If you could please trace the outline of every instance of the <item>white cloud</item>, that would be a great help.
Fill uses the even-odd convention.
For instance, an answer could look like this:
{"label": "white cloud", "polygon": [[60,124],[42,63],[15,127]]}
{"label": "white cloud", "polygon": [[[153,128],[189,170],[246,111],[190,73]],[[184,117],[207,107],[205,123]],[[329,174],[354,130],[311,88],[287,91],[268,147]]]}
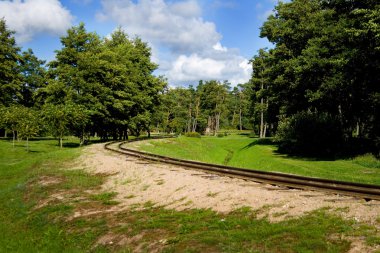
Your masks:
{"label": "white cloud", "polygon": [[224,57],[217,57],[211,58],[199,56],[198,54],[191,54],[190,56],[182,55],[178,56],[173,62],[171,67],[167,73],[168,79],[173,81],[175,85],[182,84],[194,83],[200,80],[207,80],[214,79],[222,81],[227,80],[234,86],[240,83],[244,83],[249,80],[251,73],[251,67],[246,59],[240,56],[224,52]]}
{"label": "white cloud", "polygon": [[218,51],[227,52],[228,49],[227,48],[222,46],[220,42],[216,43],[213,47],[213,49]]}
{"label": "white cloud", "polygon": [[[103,10],[97,14],[98,20],[113,20],[123,27],[128,34],[140,36],[144,40],[149,42],[153,49],[153,57],[158,60],[160,66],[159,73],[167,76],[170,82],[178,85],[187,82],[197,83],[200,79],[207,80],[213,79],[246,82],[249,78],[245,69],[238,65],[245,60],[237,50],[224,47],[221,43],[222,35],[217,32],[215,24],[204,20],[200,6],[196,0],[169,1],[159,0],[102,0]],[[247,80],[241,81],[244,77]]]}
{"label": "white cloud", "polygon": [[56,35],[63,34],[71,25],[73,18],[68,10],[64,8],[58,0],[19,0],[9,1],[0,1],[0,17],[4,17],[10,29],[16,31],[15,37],[18,43],[23,43],[32,39],[36,34],[43,33],[48,33]]}
{"label": "white cloud", "polygon": [[151,42],[168,47],[174,51],[184,53],[190,53],[201,49],[208,45],[214,45],[221,39],[221,35],[217,32],[214,24],[210,22],[205,22],[201,17],[201,11],[197,2],[191,0],[174,3],[167,3],[162,0],[141,0],[136,2],[129,0],[102,0],[103,11],[97,15],[100,20],[113,19],[125,28],[128,33],[138,35]]}

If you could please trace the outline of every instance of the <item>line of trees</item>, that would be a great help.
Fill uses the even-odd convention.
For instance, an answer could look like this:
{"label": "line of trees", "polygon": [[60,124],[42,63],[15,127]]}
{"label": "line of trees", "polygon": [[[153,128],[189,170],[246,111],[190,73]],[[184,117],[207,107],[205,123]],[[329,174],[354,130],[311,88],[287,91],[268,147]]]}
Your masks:
{"label": "line of trees", "polygon": [[79,137],[81,144],[92,135],[97,135],[104,139],[112,138],[117,139],[128,139],[128,132],[138,136],[143,131],[150,131],[153,115],[160,104],[161,95],[166,87],[166,81],[161,77],[155,77],[152,73],[158,66],[150,61],[151,49],[139,38],[130,38],[123,30],[118,29],[108,38],[101,38],[95,33],[87,32],[83,23],[68,30],[66,36],[61,38],[62,48],[56,52],[56,59],[46,64],[35,56],[32,50],[22,52],[16,44],[12,31],[8,30],[4,18],[0,23],[0,129],[4,129],[12,133],[13,138],[29,138],[38,134],[50,134],[58,138],[61,146],[63,136],[73,134]]}
{"label": "line of trees", "polygon": [[367,151],[372,151],[379,155],[380,141],[380,3],[375,0],[352,1],[340,0],[294,0],[288,3],[280,3],[276,6],[275,11],[261,27],[261,37],[265,37],[275,46],[271,49],[263,49],[252,59],[253,73],[250,83],[253,91],[252,101],[256,104],[256,113],[260,114],[261,122],[260,136],[265,136],[265,130],[269,125],[275,133],[282,149],[290,153],[314,155],[331,155],[343,152]]}
{"label": "line of trees", "polygon": [[6,129],[15,137],[29,138],[39,133],[49,133],[62,140],[64,135],[73,134],[79,137],[82,143],[90,136],[97,135],[104,139],[127,139],[129,133],[138,136],[142,132],[158,131],[179,133],[192,132],[215,134],[222,129],[251,129],[262,138],[273,135],[283,151],[295,154],[333,156],[337,154],[351,154],[370,151],[379,156],[380,140],[380,4],[375,0],[352,1],[339,0],[294,0],[287,3],[278,2],[274,12],[261,27],[261,35],[274,44],[272,49],[261,49],[251,60],[253,72],[250,81],[232,89],[227,81],[200,81],[196,87],[168,88],[165,78],[152,75],[157,66],[150,61],[151,53],[150,48],[138,38],[131,39],[123,30],[118,29],[108,38],[101,38],[95,33],[87,32],[83,23],[68,30],[66,35],[61,38],[62,48],[56,52],[56,59],[46,64],[35,57],[32,50],[22,52],[16,45],[12,31],[8,30],[4,20],[0,20],[0,129]]}
{"label": "line of trees", "polygon": [[230,84],[226,81],[222,83],[218,81],[213,80],[209,81],[200,81],[196,88],[189,86],[188,88],[180,87],[170,89],[166,89],[162,96],[162,103],[158,111],[160,112],[155,120],[156,124],[156,128],[158,131],[182,133],[183,132],[196,132],[216,135],[221,129],[226,130],[226,129],[235,130],[252,129],[252,124],[249,111],[250,107],[248,89],[243,85],[239,85],[231,89]]}

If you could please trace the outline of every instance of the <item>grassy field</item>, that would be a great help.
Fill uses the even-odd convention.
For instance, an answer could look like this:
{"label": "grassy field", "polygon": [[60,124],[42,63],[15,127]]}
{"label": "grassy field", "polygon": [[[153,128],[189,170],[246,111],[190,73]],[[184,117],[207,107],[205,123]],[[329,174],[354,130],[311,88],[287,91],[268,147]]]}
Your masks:
{"label": "grassy field", "polygon": [[[271,223],[265,218],[258,218],[266,209],[252,211],[246,207],[229,214],[219,214],[209,210],[189,210],[181,212],[154,207],[152,203],[144,203],[116,213],[107,212],[111,206],[119,205],[113,199],[117,192],[101,192],[100,187],[108,175],[90,175],[79,169],[75,169],[74,159],[81,153],[82,148],[68,148],[76,145],[68,143],[66,148],[58,149],[56,141],[48,140],[31,141],[30,152],[26,152],[25,144],[19,141],[14,149],[9,140],[0,140],[0,252],[131,252],[137,249],[141,252],[150,252],[157,249],[162,252],[347,252],[351,244],[346,238],[353,237],[364,238],[368,245],[380,245],[380,240],[375,227],[349,220],[345,220],[335,213],[343,210],[318,210],[299,218],[294,218],[279,222]],[[94,214],[75,218],[73,214],[80,211]]]}
{"label": "grassy field", "polygon": [[202,161],[210,163],[223,164],[238,167],[269,171],[273,171],[340,180],[347,181],[367,183],[380,185],[380,161],[375,159],[372,155],[368,155],[357,157],[353,159],[327,160],[320,160],[292,157],[276,153],[277,148],[275,145],[267,144],[260,140],[241,135],[230,135],[222,138],[214,137],[190,138],[184,136],[174,139],[158,140],[151,140],[139,145],[139,149],[150,152],[179,158]]}

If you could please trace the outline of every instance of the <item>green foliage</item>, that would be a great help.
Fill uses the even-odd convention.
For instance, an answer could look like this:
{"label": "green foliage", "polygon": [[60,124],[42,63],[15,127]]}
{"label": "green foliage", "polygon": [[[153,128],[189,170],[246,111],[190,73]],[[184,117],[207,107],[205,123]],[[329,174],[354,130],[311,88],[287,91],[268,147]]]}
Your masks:
{"label": "green foliage", "polygon": [[130,39],[126,33],[120,29],[111,34],[110,38],[100,39],[97,34],[87,32],[82,22],[78,27],[69,28],[66,36],[61,38],[63,48],[57,52],[56,60],[49,63],[49,73],[52,79],[45,89],[48,103],[64,105],[69,104],[81,105],[83,114],[77,116],[83,119],[73,127],[76,133],[82,140],[86,132],[97,132],[104,140],[110,136],[117,138],[126,137],[128,129],[138,135],[143,130],[150,131],[151,118],[159,103],[159,94],[166,84],[163,80],[152,75],[157,66],[150,61],[150,48],[138,38]]}
{"label": "green foliage", "polygon": [[42,95],[37,92],[46,85],[46,70],[44,67],[45,62],[38,59],[33,53],[32,49],[28,49],[25,53],[24,51],[20,57],[19,70],[21,74],[21,90],[20,88],[21,97],[18,103],[29,108],[34,106],[39,107],[44,103]]}
{"label": "green foliage", "polygon": [[0,21],[0,105],[4,106],[8,106],[12,104],[17,99],[21,97],[20,90],[21,77],[18,70],[19,58],[20,58],[19,54],[20,48],[16,46],[14,35],[13,37],[14,32],[9,30],[6,25],[4,18],[1,18]]}
{"label": "green foliage", "polygon": [[75,133],[75,131],[79,131],[79,133],[83,133],[81,131],[85,126],[88,121],[88,115],[86,111],[83,106],[69,103],[65,104],[60,104],[56,105],[52,104],[45,104],[43,108],[43,120],[49,132],[55,137],[59,138],[59,143],[62,148],[62,140],[64,136],[70,133]]}
{"label": "green foliage", "polygon": [[185,133],[186,138],[187,137],[200,138],[201,138],[201,134],[197,132],[189,132]]}
{"label": "green foliage", "polygon": [[[378,96],[380,92],[378,82],[380,78],[380,40],[380,22],[379,17],[380,5],[374,1],[315,1],[295,0],[287,3],[280,2],[275,9],[275,13],[268,18],[261,28],[261,37],[265,37],[274,44],[274,48],[266,51],[260,50],[257,56],[252,60],[253,70],[251,85],[254,92],[252,98],[255,104],[260,103],[261,98],[266,97],[269,105],[264,116],[268,122],[272,122],[275,131],[278,119],[297,117],[298,112],[317,112],[323,115],[329,115],[333,118],[339,120],[344,136],[370,139],[374,144],[373,153],[379,153],[379,111],[380,106]],[[261,81],[266,89],[257,90]],[[262,106],[256,107],[256,111],[263,111]],[[321,155],[326,153],[322,146]],[[301,141],[298,137],[295,141]]]}
{"label": "green foliage", "polygon": [[221,138],[227,135],[223,133],[217,133],[217,135],[215,135],[219,138]]}
{"label": "green foliage", "polygon": [[285,118],[280,122],[276,136],[276,140],[280,142],[279,151],[297,155],[318,156],[334,156],[343,147],[343,140],[342,127],[338,120],[325,113],[300,112],[289,118]]}

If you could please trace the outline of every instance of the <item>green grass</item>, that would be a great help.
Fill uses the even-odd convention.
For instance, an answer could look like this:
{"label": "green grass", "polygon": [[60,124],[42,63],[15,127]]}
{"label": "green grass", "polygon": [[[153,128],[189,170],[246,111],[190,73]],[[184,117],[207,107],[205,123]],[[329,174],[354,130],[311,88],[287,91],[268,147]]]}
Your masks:
{"label": "green grass", "polygon": [[[60,168],[66,167],[65,163],[77,157],[80,153],[80,149],[70,148],[58,149],[56,140],[30,141],[30,152],[26,151],[24,142],[17,142],[14,149],[10,141],[0,140],[0,229],[1,233],[0,240],[0,252],[63,252],[82,252],[90,248],[93,241],[97,235],[97,230],[77,233],[69,233],[63,218],[73,213],[74,204],[54,202],[42,206],[43,201],[47,198],[50,192],[59,190],[63,191],[69,189],[73,195],[78,191],[97,186],[102,182],[102,178],[90,176],[82,171],[74,170],[70,171],[60,170]],[[45,180],[53,184],[39,184]]]}
{"label": "green grass", "polygon": [[259,211],[253,211],[248,208],[242,208],[227,215],[218,214],[210,210],[191,210],[179,212],[151,207],[149,203],[143,212],[139,211],[133,211],[126,214],[119,214],[119,219],[124,219],[128,223],[116,229],[116,233],[128,233],[132,235],[145,234],[144,240],[147,247],[154,242],[161,241],[164,245],[163,252],[347,252],[350,247],[350,242],[344,239],[341,235],[351,236],[355,234],[368,235],[369,244],[379,239],[378,237],[373,238],[368,234],[376,232],[374,228],[359,225],[353,221],[347,221],[324,210],[314,211],[300,218],[295,218],[280,222],[271,223],[265,218],[257,218]]}
{"label": "green grass", "polygon": [[[318,210],[300,217],[272,223],[266,218],[257,218],[268,211],[265,207],[261,210],[240,209],[230,214],[219,214],[210,210],[194,209],[180,212],[157,207],[151,202],[137,204],[121,212],[108,212],[112,205],[118,205],[113,199],[117,193],[113,192],[101,192],[101,185],[105,179],[106,175],[90,175],[81,170],[72,169],[72,161],[81,153],[81,148],[68,148],[60,149],[56,147],[56,142],[48,140],[35,141],[31,143],[31,152],[26,152],[23,144],[18,142],[14,149],[9,141],[0,140],[0,252],[131,252],[137,249],[141,252],[148,252],[158,249],[162,252],[346,252],[350,247],[350,242],[343,238],[354,236],[364,238],[369,245],[379,245],[380,237],[374,227],[351,220],[346,220],[332,213],[333,210]],[[95,244],[103,235],[110,235],[110,240],[102,244]],[[77,211],[92,214],[72,218]],[[128,242],[125,246],[117,244],[126,237]],[[212,197],[218,194],[209,192],[208,196]],[[63,198],[51,198],[59,195]],[[131,194],[128,198],[136,197]]]}
{"label": "green grass", "polygon": [[104,192],[102,193],[101,193],[94,195],[91,196],[91,199],[96,201],[100,201],[102,204],[107,205],[115,205],[119,203],[119,202],[112,200],[117,194],[116,192]]}
{"label": "green grass", "polygon": [[316,177],[355,182],[367,183],[380,185],[380,161],[376,159],[371,155],[366,155],[351,159],[327,160],[322,160],[292,157],[276,153],[277,147],[274,145],[262,143],[257,139],[236,135],[231,135],[223,138],[211,137],[194,138],[180,137],[175,139],[157,140],[152,140],[138,145],[141,150],[168,156],[211,163],[222,164],[238,167],[269,171],[274,171]]}

